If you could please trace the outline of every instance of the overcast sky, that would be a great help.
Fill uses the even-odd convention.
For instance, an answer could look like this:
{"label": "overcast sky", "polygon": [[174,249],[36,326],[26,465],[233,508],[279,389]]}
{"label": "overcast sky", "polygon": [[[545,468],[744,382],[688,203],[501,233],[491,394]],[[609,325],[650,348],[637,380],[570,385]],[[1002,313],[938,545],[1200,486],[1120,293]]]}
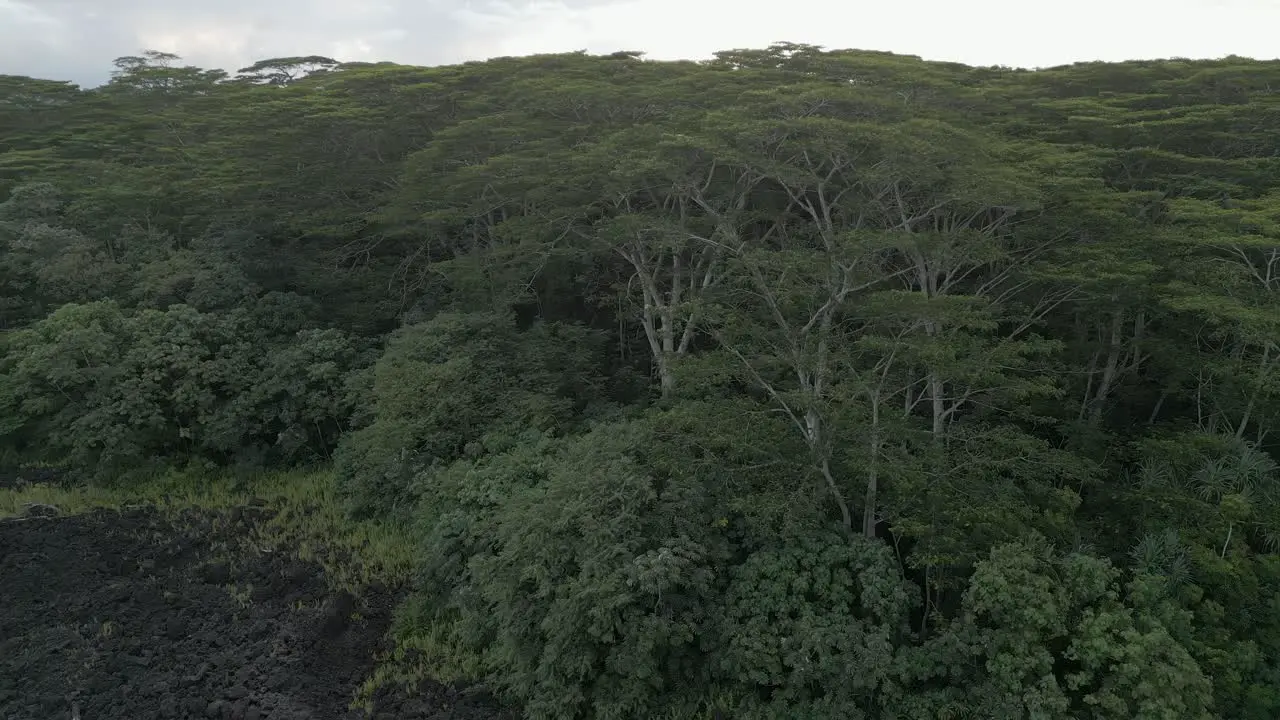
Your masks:
{"label": "overcast sky", "polygon": [[875,49],[979,65],[1049,66],[1081,60],[1240,55],[1268,59],[1280,56],[1280,0],[918,0],[0,0],[0,74],[33,75],[95,85],[107,79],[112,58],[154,49],[181,54],[190,64],[234,70],[258,59],[301,54],[327,55],[340,60],[381,60],[430,65],[538,52],[643,50],[656,59],[702,58],[719,49],[766,46],[778,40],[842,48]]}

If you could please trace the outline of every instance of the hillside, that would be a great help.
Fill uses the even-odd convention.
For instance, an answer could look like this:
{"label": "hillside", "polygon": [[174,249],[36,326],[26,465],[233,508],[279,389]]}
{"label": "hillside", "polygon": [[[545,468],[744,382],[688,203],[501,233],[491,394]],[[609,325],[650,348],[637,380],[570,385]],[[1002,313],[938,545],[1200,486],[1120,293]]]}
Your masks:
{"label": "hillside", "polygon": [[235,73],[191,67],[161,52],[117,59],[112,82],[98,89],[0,75],[0,465],[23,477],[54,467],[82,488],[151,503],[156,478],[224,478],[245,492],[293,470],[332,478],[347,522],[393,527],[412,558],[412,595],[396,609],[394,652],[378,678],[483,685],[532,720],[684,718],[925,720],[939,718],[1270,720],[1280,713],[1280,418],[1280,61],[1174,59],[1029,70],[969,67],[889,54],[785,45],[719,53],[712,62],[649,62],[639,53],[545,55],[430,68],[307,57],[265,60]]}

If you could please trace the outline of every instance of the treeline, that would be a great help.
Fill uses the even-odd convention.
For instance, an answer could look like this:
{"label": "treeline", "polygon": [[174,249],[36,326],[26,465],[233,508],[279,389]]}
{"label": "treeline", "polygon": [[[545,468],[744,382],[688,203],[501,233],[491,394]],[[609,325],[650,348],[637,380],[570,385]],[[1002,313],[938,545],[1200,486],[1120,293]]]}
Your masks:
{"label": "treeline", "polygon": [[420,585],[398,631],[437,678],[481,679],[536,718],[857,718],[1268,719],[1280,716],[1280,474],[1274,430],[1280,406],[1280,63],[1239,58],[1083,64],[1034,72],[939,63],[887,54],[781,45],[720,53],[711,62],[648,63],[638,53],[542,55],[436,68],[288,57],[231,73],[189,67],[162,53],[119,59],[113,81],[99,89],[0,75],[0,448],[9,462],[59,464],[91,482],[126,482],[138,472],[191,463],[240,471],[331,462],[354,512],[411,522],[422,537]]}

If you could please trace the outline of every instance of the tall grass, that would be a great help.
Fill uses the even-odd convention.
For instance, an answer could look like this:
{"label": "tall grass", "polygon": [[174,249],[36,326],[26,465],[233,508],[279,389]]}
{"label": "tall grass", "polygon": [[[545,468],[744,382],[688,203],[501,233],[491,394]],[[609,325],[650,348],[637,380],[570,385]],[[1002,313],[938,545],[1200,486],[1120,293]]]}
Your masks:
{"label": "tall grass", "polygon": [[0,522],[24,516],[32,505],[54,506],[65,516],[102,509],[117,510],[133,507],[150,507],[173,517],[185,510],[225,511],[259,504],[275,512],[268,521],[253,526],[253,543],[265,551],[289,553],[322,566],[331,585],[353,592],[375,583],[394,588],[408,581],[413,566],[413,542],[406,527],[396,522],[350,519],[346,515],[330,468],[316,468],[263,474],[245,479],[217,473],[172,470],[138,482],[105,487],[91,486],[66,487],[48,484],[31,484],[16,488],[0,488]]}

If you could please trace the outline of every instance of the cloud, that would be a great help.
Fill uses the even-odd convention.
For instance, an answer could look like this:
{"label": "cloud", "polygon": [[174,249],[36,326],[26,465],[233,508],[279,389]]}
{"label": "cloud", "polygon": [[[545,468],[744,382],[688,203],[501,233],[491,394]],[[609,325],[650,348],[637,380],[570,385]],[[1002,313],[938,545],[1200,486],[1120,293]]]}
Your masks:
{"label": "cloud", "polygon": [[1280,25],[1280,3],[1263,0],[1082,0],[1071,6],[999,0],[899,0],[895,3],[788,0],[784,4],[762,0],[223,0],[219,5],[183,0],[0,0],[0,73],[59,78],[93,86],[107,79],[113,58],[149,49],[176,52],[195,65],[234,69],[263,58],[302,54],[327,54],[341,60],[384,60],[427,65],[537,52],[645,50],[654,58],[705,57],[720,49],[763,46],[779,40],[892,51],[971,63],[1043,66],[1080,60],[1164,57],[1275,56],[1270,30]]}
{"label": "cloud", "polygon": [[352,0],[225,0],[217,5],[169,0],[0,0],[0,72],[59,77],[93,85],[107,78],[113,58],[152,49],[181,54],[188,62],[207,67],[238,68],[260,58],[299,54],[339,55],[342,60],[402,59],[407,62],[438,63],[456,59],[449,50],[459,27],[453,7],[460,3]]}

